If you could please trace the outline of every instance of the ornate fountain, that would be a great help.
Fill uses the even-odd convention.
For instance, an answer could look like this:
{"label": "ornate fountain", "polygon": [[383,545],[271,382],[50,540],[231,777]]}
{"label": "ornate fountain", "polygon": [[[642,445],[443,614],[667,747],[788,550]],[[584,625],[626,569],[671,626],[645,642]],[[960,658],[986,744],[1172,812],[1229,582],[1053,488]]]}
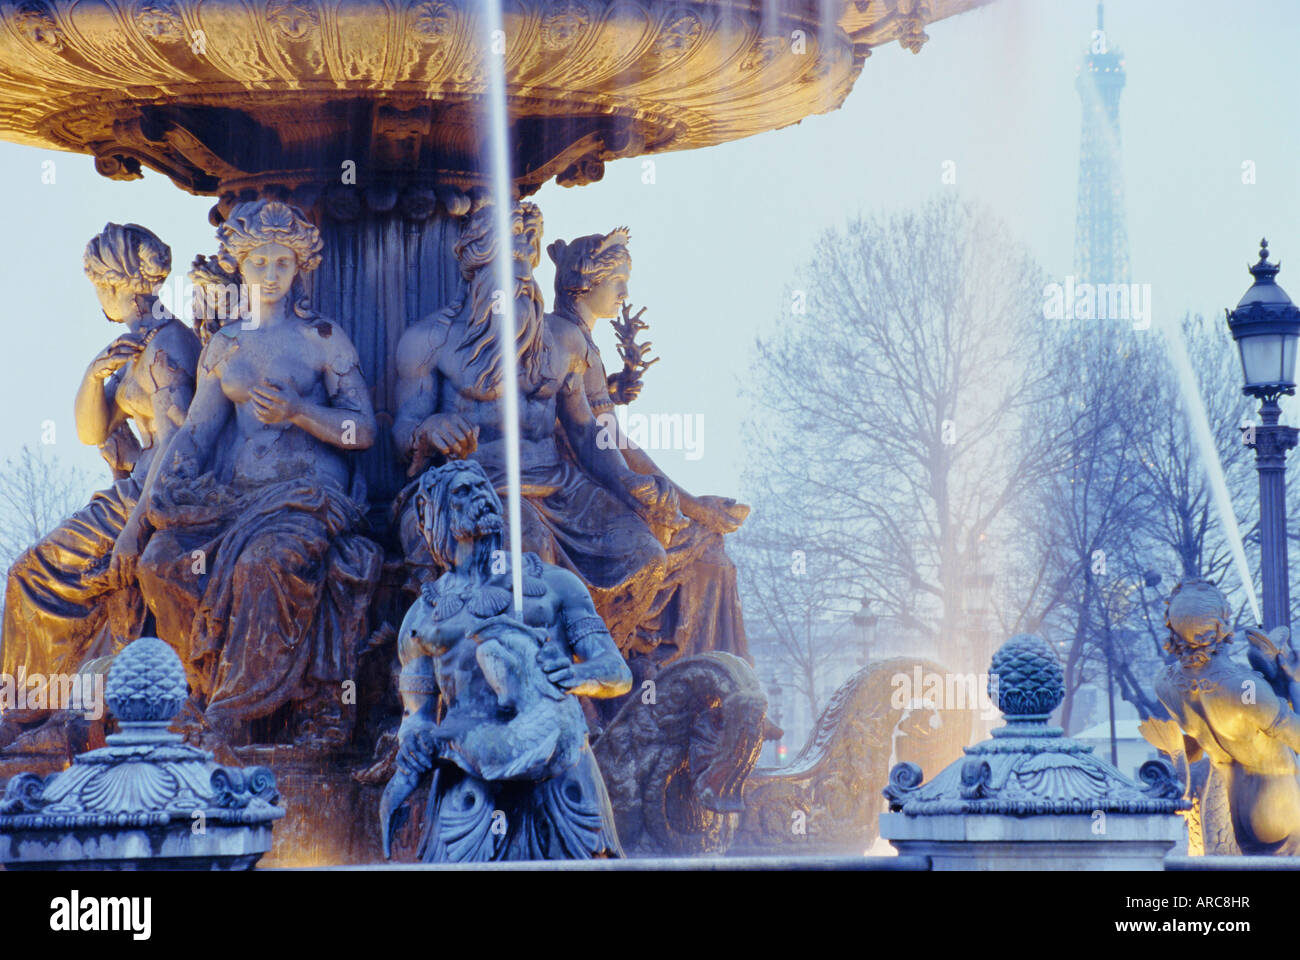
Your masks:
{"label": "ornate fountain", "polygon": [[[151,490],[124,497],[124,513],[143,502],[126,552],[116,529],[102,531],[97,562],[130,573],[138,560],[135,634],[117,617],[108,650],[138,635],[146,603],[164,639],[183,651],[192,686],[204,695],[208,714],[184,719],[191,741],[220,746],[231,716],[256,720],[237,758],[276,770],[287,813],[277,852],[281,864],[377,860],[380,840],[372,818],[349,812],[376,806],[397,750],[382,722],[397,715],[393,674],[397,627],[422,578],[410,550],[417,509],[401,460],[420,463],[399,429],[421,384],[448,377],[447,369],[411,370],[427,332],[470,322],[445,308],[463,304],[481,266],[477,245],[495,242],[484,211],[493,203],[512,206],[518,227],[513,262],[538,265],[542,214],[523,200],[551,179],[570,187],[597,181],[610,160],[711,146],[786,126],[840,106],[875,47],[892,42],[918,53],[931,23],[981,5],[988,0],[697,0],[517,0],[503,5],[500,33],[484,30],[487,4],[426,0],[398,3],[298,0],[9,0],[0,2],[0,139],[93,156],[98,173],[118,181],[160,172],[186,192],[216,198],[208,218],[220,233],[217,256],[194,265],[195,283],[259,285],[271,320],[303,333],[302,355],[323,391],[308,412],[278,385],[243,389],[259,347],[240,349],[234,324],[205,327],[207,376],[235,370],[228,390],[266,426],[290,424],[312,435],[319,474],[269,496],[227,489],[205,477],[215,458],[201,417],[186,420],[184,447]],[[599,614],[627,656],[635,626],[646,627],[632,670],[637,688],[677,656],[718,649],[746,656],[737,600],[723,636],[698,636],[690,649],[664,644],[658,661],[648,653],[672,627],[662,612],[691,606],[652,589],[661,577],[684,597],[705,565],[722,581],[699,594],[733,596],[735,574],[720,545],[748,509],[710,497],[715,526],[691,548],[694,566],[663,559],[690,511],[678,515],[673,490],[636,488],[629,503],[658,519],[623,524],[641,534],[643,555],[625,581],[640,598],[633,617],[619,591],[588,582]],[[153,304],[164,243],[112,224],[87,252],[86,273],[111,298],[131,284],[134,295],[113,307],[132,333],[99,367],[107,384],[161,355],[180,383],[195,376],[197,350]],[[486,76],[493,57],[503,60],[511,197],[491,195]],[[627,271],[627,233],[614,230],[548,252],[578,277],[601,257]],[[276,717],[290,706],[305,714],[309,756],[279,737]],[[250,691],[229,679],[262,677],[272,665],[290,679],[249,707]],[[281,625],[255,614],[257,590],[299,605],[272,604]],[[468,442],[469,424],[429,431],[446,447]],[[603,533],[609,554],[636,555],[611,523]],[[577,325],[611,315],[571,305]],[[254,250],[279,252],[281,267],[248,259]],[[273,533],[287,503],[294,508],[291,530]],[[276,286],[274,269],[289,271],[294,297]],[[307,811],[342,813],[337,824],[309,819]],[[31,766],[0,759],[0,778]],[[351,475],[322,493],[335,465]],[[47,772],[64,763],[57,751],[42,758]],[[248,416],[250,445],[267,440]],[[146,514],[153,529],[149,542],[137,528]],[[309,666],[284,651],[310,650]]]}
{"label": "ornate fountain", "polygon": [[[838,108],[853,86],[873,48],[896,40],[916,53],[926,40],[926,25],[980,5],[987,0],[835,0],[831,2],[596,2],[592,0],[527,0],[505,5],[503,46],[493,51],[481,42],[480,5],[432,0],[397,4],[308,0],[103,0],[97,3],[26,0],[0,5],[0,139],[91,155],[103,176],[128,181],[156,170],[190,193],[215,196],[214,226],[240,198],[290,199],[322,229],[324,262],[311,281],[311,301],[322,313],[339,319],[356,346],[381,420],[395,411],[393,352],[404,327],[451,300],[459,283],[452,252],[456,218],[470,210],[469,191],[487,188],[484,57],[505,57],[513,178],[518,195],[526,197],[552,178],[566,187],[597,181],[610,160],[716,145],[782,127]],[[399,486],[386,434],[363,458],[372,499],[391,498]]]}

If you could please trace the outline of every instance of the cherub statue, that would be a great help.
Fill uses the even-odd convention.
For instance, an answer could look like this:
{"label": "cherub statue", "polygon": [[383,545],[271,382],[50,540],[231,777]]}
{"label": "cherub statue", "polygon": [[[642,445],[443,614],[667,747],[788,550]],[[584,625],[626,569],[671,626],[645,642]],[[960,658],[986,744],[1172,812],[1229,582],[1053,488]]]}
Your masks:
{"label": "cherub statue", "polygon": [[500,501],[480,464],[470,459],[431,468],[421,477],[414,503],[429,550],[445,573],[425,586],[399,630],[399,691],[404,706],[395,771],[380,806],[386,856],[393,827],[403,818],[402,805],[428,770],[433,776],[420,853],[425,862],[533,859],[578,859],[621,855],[607,792],[587,739],[587,726],[577,697],[613,698],[629,691],[631,676],[581,581],[574,574],[524,554],[522,614],[514,609],[510,570],[501,549],[503,521]]}
{"label": "cherub statue", "polygon": [[[1231,822],[1241,852],[1248,855],[1300,853],[1300,783],[1296,752],[1300,747],[1300,719],[1284,696],[1278,696],[1271,679],[1229,658],[1231,610],[1222,594],[1209,580],[1193,579],[1179,583],[1170,597],[1166,618],[1170,634],[1165,648],[1179,658],[1156,684],[1157,696],[1182,728],[1188,761],[1207,755],[1225,786]],[[1284,642],[1279,632],[1270,637],[1255,631],[1246,632],[1257,647],[1275,647]],[[1273,664],[1291,660],[1285,655]]]}
{"label": "cherub statue", "polygon": [[[90,362],[76,395],[75,418],[78,436],[85,444],[98,446],[112,470],[115,481],[18,558],[10,569],[5,597],[0,673],[36,677],[76,673],[85,662],[106,656],[140,635],[145,607],[134,582],[131,560],[150,534],[143,494],[163,463],[161,453],[184,420],[193,397],[199,341],[186,326],[162,306],[156,295],[171,270],[171,249],[155,235],[140,225],[110,223],[86,245],[83,270],[95,287],[105,318],[128,328]],[[0,748],[48,715],[46,711],[7,714],[0,728]]]}

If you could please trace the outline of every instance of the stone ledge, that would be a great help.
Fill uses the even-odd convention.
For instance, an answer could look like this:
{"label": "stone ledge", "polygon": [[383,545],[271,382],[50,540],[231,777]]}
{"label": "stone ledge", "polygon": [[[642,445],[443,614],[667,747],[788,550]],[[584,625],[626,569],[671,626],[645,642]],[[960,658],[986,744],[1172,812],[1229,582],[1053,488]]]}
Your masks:
{"label": "stone ledge", "polygon": [[1177,872],[1202,871],[1300,871],[1300,857],[1290,856],[1197,856],[1171,855],[1165,858],[1165,870]]}
{"label": "stone ledge", "polygon": [[894,856],[872,857],[712,857],[690,858],[638,858],[617,860],[500,862],[457,864],[375,864],[314,868],[333,871],[380,870],[406,871],[603,872],[683,872],[780,871],[869,871],[922,872],[931,869],[925,857]]}

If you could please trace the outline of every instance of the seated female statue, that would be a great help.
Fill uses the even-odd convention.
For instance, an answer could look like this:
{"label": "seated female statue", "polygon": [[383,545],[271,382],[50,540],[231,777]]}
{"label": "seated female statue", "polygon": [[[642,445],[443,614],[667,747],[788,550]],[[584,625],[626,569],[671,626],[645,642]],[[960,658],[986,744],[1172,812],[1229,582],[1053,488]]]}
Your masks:
{"label": "seated female statue", "polygon": [[628,230],[620,227],[607,234],[592,234],[570,241],[556,240],[546,250],[556,266],[554,312],[546,316],[555,340],[567,352],[578,357],[588,403],[605,436],[604,445],[617,449],[635,474],[656,478],[673,492],[687,523],[673,530],[655,530],[665,546],[665,572],[652,604],[643,613],[632,637],[621,643],[638,685],[678,658],[718,650],[749,658],[735,567],[724,551],[724,535],[736,531],[749,514],[749,507],[728,497],[695,496],[670,480],[644,449],[624,434],[614,411],[615,405],[632,401],[640,391],[640,382],[625,361],[624,370],[609,377],[592,333],[599,319],[615,319],[621,307],[623,330],[636,330],[642,311],[632,317],[626,304],[631,267]]}
{"label": "seated female statue", "polygon": [[194,402],[171,447],[149,504],[149,517],[157,530],[139,559],[140,584],[161,636],[182,652],[196,698],[214,732],[231,744],[246,739],[246,724],[292,704],[298,742],[311,747],[336,747],[350,734],[342,706],[343,681],[352,678],[357,642],[365,633],[368,605],[381,571],[382,550],[363,535],[365,493],[350,456],[372,444],[376,422],[355,349],[341,326],[309,310],[303,292],[303,275],[320,265],[320,232],[294,208],[273,200],[238,203],[218,230],[218,265],[245,286],[251,315],[215,328],[200,358]]}
{"label": "seated female statue", "polygon": [[[158,302],[156,294],[170,271],[171,250],[145,227],[110,223],[86,247],[82,264],[108,320],[128,328],[89,363],[75,398],[75,421],[80,441],[99,447],[113,471],[115,481],[19,557],[9,571],[0,644],[0,673],[40,679],[42,684],[55,675],[75,674],[86,661],[107,655],[141,634],[144,608],[127,562],[149,533],[140,493],[163,460],[158,454],[183,421],[192,397],[199,346],[197,336]],[[47,708],[8,712],[0,729],[0,747],[12,741],[22,728],[49,716]],[[28,703],[59,706],[29,687]]]}

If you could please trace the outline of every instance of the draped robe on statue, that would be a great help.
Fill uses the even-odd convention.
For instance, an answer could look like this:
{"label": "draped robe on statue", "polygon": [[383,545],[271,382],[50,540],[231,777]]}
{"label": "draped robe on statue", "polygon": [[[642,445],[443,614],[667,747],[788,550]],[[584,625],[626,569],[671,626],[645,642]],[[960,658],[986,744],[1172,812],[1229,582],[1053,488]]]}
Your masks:
{"label": "draped robe on statue", "polygon": [[[28,675],[74,674],[85,661],[117,652],[110,620],[110,602],[117,587],[108,580],[109,561],[118,536],[140,495],[139,483],[131,478],[125,478],[94,494],[89,504],[73,514],[20,557],[11,568],[5,595],[2,674],[16,677],[21,669]],[[144,608],[125,595],[117,600],[128,615]],[[133,586],[125,591],[139,597]]]}
{"label": "draped robe on statue", "polygon": [[[717,650],[749,659],[735,566],[725,553],[723,535],[693,520],[679,530],[659,532],[667,538],[663,582],[638,625],[636,636],[624,655],[635,653],[647,656],[658,668],[681,657]],[[585,339],[586,388],[590,407],[598,418],[612,417],[615,405],[606,386],[608,377],[600,354],[585,325],[569,321]],[[634,671],[642,678],[634,662]]]}
{"label": "draped robe on statue", "polygon": [[382,568],[381,548],[357,531],[364,529],[363,492],[346,493],[330,478],[317,476],[241,488],[219,484],[209,473],[193,482],[166,485],[156,494],[148,515],[156,530],[140,562],[140,580],[161,636],[180,651],[195,691],[206,703],[205,714],[214,721],[243,722],[267,715],[286,702],[306,700],[323,685],[336,685],[353,677],[357,644],[365,635],[368,606]]}

